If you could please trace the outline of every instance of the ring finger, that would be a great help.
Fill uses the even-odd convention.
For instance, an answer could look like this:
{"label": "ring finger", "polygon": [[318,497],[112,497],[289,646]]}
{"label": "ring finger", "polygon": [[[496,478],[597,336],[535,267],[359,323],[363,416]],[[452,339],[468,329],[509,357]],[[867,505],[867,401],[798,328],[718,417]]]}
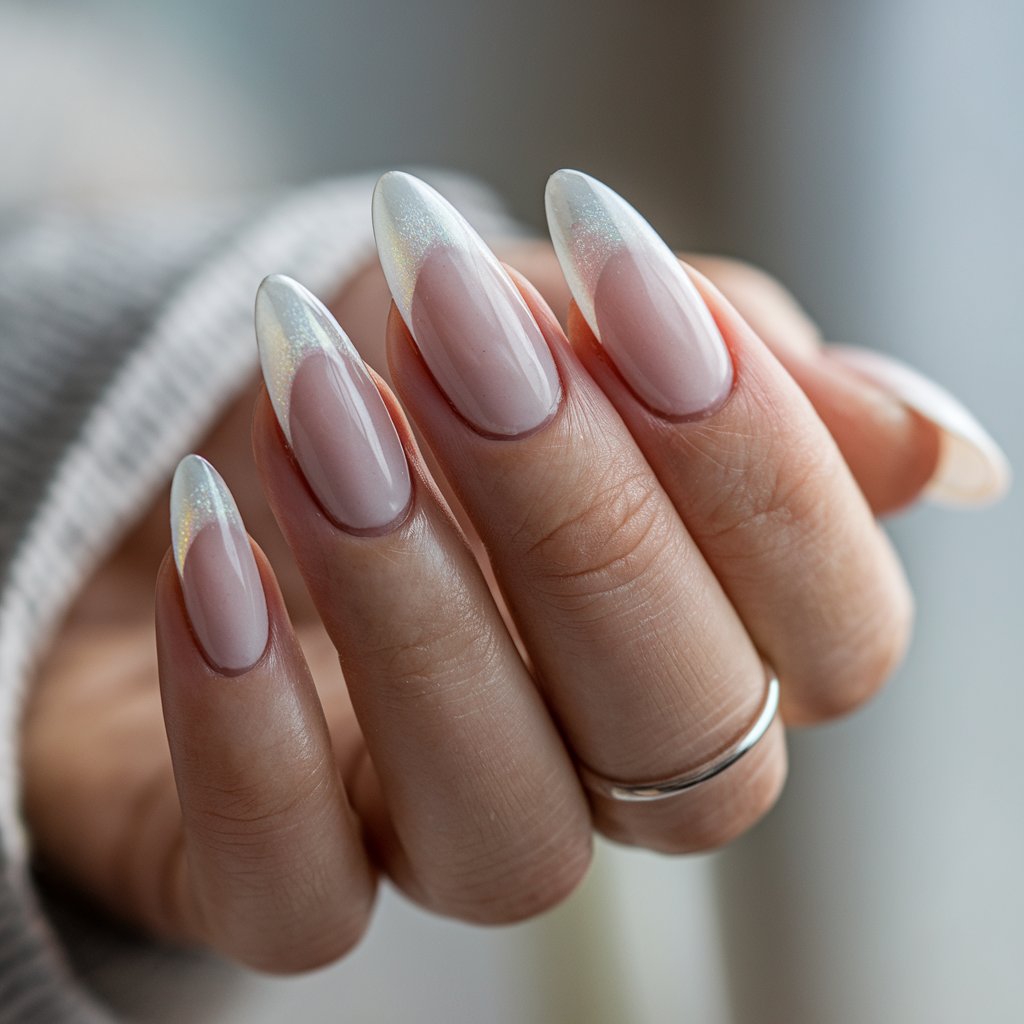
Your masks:
{"label": "ring finger", "polygon": [[764,345],[706,280],[690,277],[646,222],[608,187],[574,170],[554,174],[548,189],[548,209],[555,245],[578,306],[570,326],[580,357],[626,421],[761,650],[783,678],[786,720],[807,722],[834,716],[860,704],[879,687],[903,654],[909,633],[911,600],[901,567],[840,453],[809,401]]}

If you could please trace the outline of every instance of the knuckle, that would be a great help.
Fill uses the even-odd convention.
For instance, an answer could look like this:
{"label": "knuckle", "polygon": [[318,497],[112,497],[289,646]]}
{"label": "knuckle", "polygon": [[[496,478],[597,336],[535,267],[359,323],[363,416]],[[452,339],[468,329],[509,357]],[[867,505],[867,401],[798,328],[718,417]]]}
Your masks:
{"label": "knuckle", "polygon": [[[909,641],[913,619],[913,598],[896,562],[881,544],[876,546],[869,523],[845,507],[846,486],[841,465],[823,453],[780,443],[765,464],[760,485],[754,490],[745,481],[720,490],[706,516],[698,540],[715,546],[717,563],[733,583],[752,591],[762,589],[766,563],[774,566],[787,599],[783,609],[769,613],[775,629],[784,629],[788,639],[775,665],[782,680],[787,719],[795,724],[808,724],[846,715],[873,696],[900,663]],[[766,654],[776,644],[765,641]],[[810,588],[799,580],[814,580]]]}
{"label": "knuckle", "polygon": [[[295,771],[270,777],[246,767],[235,773],[213,777],[200,789],[197,785],[195,799],[190,802],[189,827],[208,847],[237,856],[240,863],[273,855],[273,847],[267,845],[268,840],[290,831],[294,822],[311,813],[318,813],[329,804],[333,785],[332,767],[321,754],[302,764],[302,758],[295,758]],[[286,749],[295,750],[295,742],[289,738]]]}
{"label": "knuckle", "polygon": [[908,646],[912,626],[913,604],[908,592],[904,598],[891,598],[881,615],[874,616],[867,629],[860,664],[861,689],[852,706],[856,707],[879,690],[900,664]]}
{"label": "knuckle", "polygon": [[249,967],[273,974],[290,974],[313,969],[341,959],[356,946],[368,928],[376,885],[337,863],[332,856],[297,854],[294,844],[299,840],[292,834],[288,849],[274,849],[272,843],[261,847],[245,838],[239,845],[229,839],[221,865],[212,876],[197,877],[193,898],[198,934],[216,950]]}
{"label": "knuckle", "polygon": [[[702,539],[715,542],[716,549],[728,556],[730,550],[741,556],[747,554],[759,560],[764,558],[766,543],[781,545],[801,541],[827,518],[827,501],[838,466],[815,446],[775,437],[759,442],[768,445],[756,474],[749,473],[745,456],[718,479],[719,486],[709,491],[700,518]],[[732,453],[737,449],[734,437],[723,442]]]}
{"label": "knuckle", "polygon": [[528,919],[555,907],[570,895],[584,878],[593,855],[590,828],[581,828],[574,815],[567,825],[562,814],[563,823],[551,826],[557,817],[551,815],[545,830],[534,829],[529,832],[533,845],[521,841],[497,846],[490,842],[467,856],[444,872],[444,878],[431,888],[431,901],[452,916],[476,924],[507,924]]}
{"label": "knuckle", "polygon": [[555,511],[549,516],[554,523],[527,545],[523,558],[534,582],[550,596],[584,602],[631,587],[654,568],[670,543],[669,518],[663,514],[660,492],[648,471],[636,470],[623,474],[619,465],[612,465],[589,493],[583,506]]}
{"label": "knuckle", "polygon": [[507,652],[503,639],[487,618],[485,611],[478,606],[456,609],[449,606],[443,615],[424,615],[395,629],[393,623],[388,632],[366,648],[363,653],[377,661],[386,683],[379,692],[380,701],[393,710],[407,709],[412,704],[422,707],[463,705],[483,709],[499,696],[494,683],[504,678],[502,668]]}
{"label": "knuckle", "polygon": [[791,291],[774,276],[760,267],[745,261],[730,259],[723,262],[721,273],[728,283],[723,286],[723,291],[734,291],[751,299],[775,304],[807,318]]}
{"label": "knuckle", "polygon": [[879,691],[903,660],[912,632],[915,603],[906,584],[894,588],[883,598],[864,603],[865,610],[856,621],[848,624],[846,634],[841,641],[833,644],[815,674],[818,684],[811,690],[812,698],[800,700],[792,711],[786,706],[786,718],[794,724],[811,724],[844,716],[861,707]]}

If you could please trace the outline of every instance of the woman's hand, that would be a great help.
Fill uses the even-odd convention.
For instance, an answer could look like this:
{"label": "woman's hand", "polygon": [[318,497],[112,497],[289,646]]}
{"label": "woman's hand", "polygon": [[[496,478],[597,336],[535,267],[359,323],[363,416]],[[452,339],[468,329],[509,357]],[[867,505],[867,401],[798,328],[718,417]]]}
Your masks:
{"label": "woman's hand", "polygon": [[[472,328],[519,307],[511,285],[492,277],[487,298],[476,254],[443,265],[416,265],[404,312],[388,319],[388,363],[401,406],[379,380],[384,405],[351,363],[295,386],[288,370],[257,396],[253,437],[258,473],[245,451],[249,398],[234,409],[203,451],[226,476],[249,528],[271,559],[256,551],[253,576],[229,528],[212,558],[187,544],[205,532],[182,527],[184,584],[167,556],[157,581],[161,686],[177,789],[163,735],[146,595],[167,525],[162,504],[91,584],[57,643],[29,707],[24,748],[27,810],[41,856],[120,914],[166,936],[201,941],[256,967],[288,972],[340,957],[366,928],[380,870],[423,906],[471,921],[516,921],[558,903],[585,873],[593,828],[622,841],[667,851],[708,849],[754,824],[776,799],[786,771],[781,721],[742,759],[713,780],[665,801],[633,805],[583,791],[573,762],[623,782],[656,779],[707,762],[750,726],[765,699],[764,657],[781,678],[786,722],[812,722],[850,710],[873,693],[899,660],[908,638],[911,601],[899,565],[871,513],[906,505],[935,474],[941,450],[936,426],[822,353],[814,329],[779,286],[747,267],[709,259],[691,277],[736,379],[699,417],[661,416],[637,396],[577,310],[569,317],[569,343],[541,296],[520,276],[519,344],[533,345],[532,392],[462,388],[509,340],[482,330],[479,363],[443,367],[444,346],[471,346]],[[379,271],[369,270],[332,305],[371,365],[383,367],[380,327],[388,298]],[[281,283],[264,311],[265,350],[309,327],[301,296]],[[559,310],[568,298],[550,248],[531,246],[506,254]],[[397,429],[375,464],[352,469],[364,452],[354,423],[380,434],[386,409]],[[650,315],[642,288],[617,297],[628,333]],[[374,415],[347,419],[332,402],[356,392]],[[200,473],[186,508],[194,513],[218,485]],[[420,212],[432,227],[449,214],[426,199]],[[403,408],[430,449],[425,465]]]}

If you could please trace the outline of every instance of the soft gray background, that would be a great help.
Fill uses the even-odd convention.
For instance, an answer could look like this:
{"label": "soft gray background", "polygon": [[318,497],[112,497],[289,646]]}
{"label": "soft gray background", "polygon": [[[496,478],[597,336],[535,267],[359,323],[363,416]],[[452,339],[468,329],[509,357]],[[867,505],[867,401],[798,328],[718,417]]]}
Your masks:
{"label": "soft gray background", "polygon": [[[1024,349],[1020,324],[1024,162],[1024,6],[1017,0],[886,0],[826,5],[809,0],[623,3],[325,0],[279,4],[178,0],[174,3],[34,2],[0,4],[0,197],[21,202],[232,191],[397,163],[436,163],[471,171],[494,183],[523,218],[539,222],[543,179],[558,165],[582,166],[627,194],[676,245],[740,254],[781,276],[833,337],[895,352],[954,389],[991,429],[1016,465],[1024,465]],[[918,632],[911,657],[882,699],[849,721],[793,737],[791,782],[779,808],[758,831],[719,856],[680,861],[603,847],[591,879],[564,908],[536,923],[505,930],[474,930],[423,915],[387,894],[369,939],[351,959],[312,978],[283,982],[239,976],[227,1001],[202,1009],[199,990],[154,996],[141,971],[136,995],[118,978],[109,982],[144,1019],[237,1022],[304,1021],[699,1021],[707,1024],[1013,1021],[1023,1013],[1024,793],[1018,749],[1024,710],[1020,649],[1024,588],[1020,494],[980,514],[921,508],[891,524],[919,598]]]}

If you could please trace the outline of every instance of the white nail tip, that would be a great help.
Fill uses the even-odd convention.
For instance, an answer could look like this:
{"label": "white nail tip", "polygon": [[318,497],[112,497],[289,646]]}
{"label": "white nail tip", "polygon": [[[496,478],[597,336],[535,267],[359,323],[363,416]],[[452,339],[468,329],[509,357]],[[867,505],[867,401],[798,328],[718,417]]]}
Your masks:
{"label": "white nail tip", "polygon": [[382,268],[396,304],[406,323],[410,323],[412,306],[417,277],[429,252],[438,246],[481,248],[466,236],[461,216],[433,189],[421,180],[405,172],[388,171],[377,181],[372,198],[372,220],[375,239]]}
{"label": "white nail tip", "polygon": [[257,292],[255,307],[255,326],[262,370],[270,399],[285,437],[291,443],[290,415],[291,385],[302,361],[310,354],[318,351],[339,352],[348,357],[351,365],[361,367],[362,363],[352,343],[323,303],[307,289],[291,278],[280,274],[273,274],[264,279]]}
{"label": "white nail tip", "polygon": [[489,271],[510,303],[526,308],[525,303],[506,275],[496,256],[462,215],[435,189],[417,177],[402,171],[388,171],[377,181],[372,198],[372,222],[380,262],[395,302],[406,323],[410,324],[416,281],[427,258],[435,249],[448,249],[471,254],[478,266]]}
{"label": "white nail tip", "polygon": [[[662,266],[680,292],[689,297],[695,310],[704,310],[704,304],[692,282],[667,244],[643,216],[615,191],[600,181],[578,170],[560,169],[550,176],[545,191],[545,205],[549,231],[556,254],[576,303],[598,340],[602,340],[594,304],[598,281],[609,259],[619,250],[629,249]],[[719,335],[709,312],[701,323],[712,337]]]}
{"label": "white nail tip", "polygon": [[1009,489],[1012,473],[1008,460],[998,445],[965,406],[944,388],[905,364],[876,352],[852,346],[830,345],[827,350],[830,356],[890,393],[905,405],[940,428],[942,441],[938,466],[925,492],[926,497],[945,504],[966,506],[988,504],[1001,498]]}
{"label": "white nail tip", "polygon": [[550,177],[544,199],[552,241],[571,293],[584,318],[633,391],[651,409],[668,416],[689,417],[706,415],[719,406],[731,390],[733,371],[730,356],[712,314],[677,258],[647,221],[614,190],[579,171],[561,170]]}
{"label": "white nail tip", "polygon": [[184,457],[178,465],[172,481],[170,504],[170,517],[173,555],[179,574],[183,572],[187,554],[195,538],[203,528],[213,523],[231,526],[244,533],[244,527],[234,499],[221,476],[209,462],[198,455],[191,454]]}
{"label": "white nail tip", "polygon": [[373,195],[373,225],[381,265],[396,304],[437,384],[467,422],[488,435],[512,437],[542,424],[557,407],[561,386],[551,353],[523,297],[488,246],[455,208],[426,183],[406,173],[391,171],[380,178]]}

